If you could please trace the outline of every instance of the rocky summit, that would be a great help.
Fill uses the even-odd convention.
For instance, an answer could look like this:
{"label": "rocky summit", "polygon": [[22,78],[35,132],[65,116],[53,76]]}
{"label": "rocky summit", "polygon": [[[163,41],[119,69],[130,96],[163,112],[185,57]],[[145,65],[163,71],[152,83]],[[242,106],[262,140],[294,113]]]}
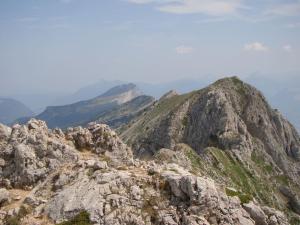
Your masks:
{"label": "rocky summit", "polygon": [[33,119],[23,125],[15,125],[11,127],[0,125],[0,224],[16,225],[89,225],[93,224],[104,225],[285,225],[300,223],[299,182],[299,136],[293,127],[278,112],[270,107],[260,92],[236,78],[225,78],[204,89],[183,95],[172,91],[131,119],[129,123],[120,127],[116,133],[109,126],[95,122],[89,124],[85,127],[72,127],[65,130],[48,128],[45,122]]}
{"label": "rocky summit", "polygon": [[[191,158],[193,162],[194,170],[204,175],[211,177],[220,183],[229,185],[252,198],[256,198],[262,203],[299,214],[300,172],[300,139],[296,130],[281,114],[278,110],[272,109],[260,91],[234,77],[219,80],[203,89],[182,95],[172,95],[168,98],[162,98],[144,114],[127,125],[119,129],[122,138],[133,147],[136,157],[147,159],[155,157],[165,156],[165,152],[160,149],[171,149],[178,158],[179,153]],[[166,157],[166,160],[173,160],[172,157]]]}

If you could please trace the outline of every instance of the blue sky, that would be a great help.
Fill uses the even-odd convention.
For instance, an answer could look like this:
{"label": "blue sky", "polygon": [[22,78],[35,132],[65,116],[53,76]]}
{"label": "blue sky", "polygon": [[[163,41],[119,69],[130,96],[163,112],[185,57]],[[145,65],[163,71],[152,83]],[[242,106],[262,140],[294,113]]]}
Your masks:
{"label": "blue sky", "polygon": [[0,0],[0,95],[9,95],[17,91],[24,92],[68,92],[101,79],[155,82],[161,82],[186,78],[198,78],[212,76],[238,75],[243,77],[253,73],[267,74],[271,76],[286,76],[300,71],[300,1],[296,0],[226,0],[62,0]]}

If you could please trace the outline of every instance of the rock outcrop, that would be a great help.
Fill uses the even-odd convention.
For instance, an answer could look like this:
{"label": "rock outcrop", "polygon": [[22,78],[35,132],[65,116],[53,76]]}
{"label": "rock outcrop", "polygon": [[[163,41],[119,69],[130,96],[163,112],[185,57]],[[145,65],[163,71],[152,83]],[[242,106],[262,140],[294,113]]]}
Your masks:
{"label": "rock outcrop", "polygon": [[113,131],[106,125],[102,124],[90,123],[87,128],[77,127],[73,128],[69,128],[66,133],[66,138],[74,143],[77,149],[86,149],[99,155],[104,155],[108,157],[116,162],[127,162],[132,161],[132,153],[131,149],[124,144],[114,131]]}
{"label": "rock outcrop", "polygon": [[[288,224],[287,217],[274,209],[261,207],[257,202],[244,205],[237,196],[228,196],[222,187],[209,178],[196,175],[187,169],[192,167],[192,162],[183,154],[178,158],[173,155],[174,161],[161,160],[162,157],[171,153],[168,149],[162,150],[155,160],[147,161],[133,159],[131,149],[119,139],[116,133],[106,125],[92,123],[86,128],[69,128],[65,133],[60,130],[49,130],[43,121],[32,120],[23,126],[15,125],[11,131],[1,137],[1,147],[0,151],[3,162],[1,166],[2,170],[0,176],[7,189],[0,189],[1,214],[0,219],[3,224],[16,219],[20,225],[39,224],[55,224],[65,221],[71,220],[82,212],[86,212],[89,220],[88,224],[119,225],[127,224],[146,225],[156,224],[171,225],[235,224],[254,225],[258,220],[271,225],[283,225]],[[177,164],[175,159],[184,162],[182,166]],[[181,151],[178,145],[178,154]]]}
{"label": "rock outcrop", "polygon": [[0,207],[5,205],[6,204],[10,203],[11,201],[11,197],[9,191],[8,192],[5,188],[1,188],[0,191]]}
{"label": "rock outcrop", "polygon": [[29,188],[46,178],[49,173],[57,168],[64,163],[69,162],[75,162],[78,158],[78,154],[74,147],[68,145],[65,141],[65,136],[61,130],[57,130],[49,131],[45,122],[34,120],[30,120],[27,125],[16,125],[12,127],[11,132],[8,132],[6,138],[1,138],[0,151],[1,170],[0,183],[8,187],[22,187],[26,186]]}

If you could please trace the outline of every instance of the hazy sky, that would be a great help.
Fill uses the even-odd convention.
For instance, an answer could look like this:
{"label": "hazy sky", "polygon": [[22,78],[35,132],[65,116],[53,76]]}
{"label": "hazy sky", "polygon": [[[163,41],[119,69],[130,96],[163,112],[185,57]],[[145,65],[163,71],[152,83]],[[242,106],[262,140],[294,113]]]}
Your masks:
{"label": "hazy sky", "polygon": [[180,79],[185,77],[196,78],[209,75],[220,76],[233,74],[243,76],[256,72],[285,75],[289,72],[300,71],[300,0],[295,0],[0,0],[0,95],[9,95],[15,92],[43,92],[70,91],[102,79],[156,82]]}

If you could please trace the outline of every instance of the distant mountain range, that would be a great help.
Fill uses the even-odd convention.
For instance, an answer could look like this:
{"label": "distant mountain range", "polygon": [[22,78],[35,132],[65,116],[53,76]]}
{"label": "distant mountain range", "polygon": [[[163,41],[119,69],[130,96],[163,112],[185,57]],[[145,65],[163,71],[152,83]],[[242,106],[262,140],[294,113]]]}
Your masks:
{"label": "distant mountain range", "polygon": [[[133,83],[116,86],[110,89],[101,95],[91,99],[77,102],[72,104],[60,106],[48,106],[45,111],[35,117],[35,118],[43,120],[47,122],[49,127],[53,128],[57,127],[62,128],[66,128],[70,126],[85,125],[90,122],[97,121],[105,122],[113,127],[120,123],[125,123],[141,110],[153,102],[154,98],[147,96],[143,96],[141,91]],[[27,122],[30,118],[25,118],[17,121],[23,123]]]}
{"label": "distant mountain range", "polygon": [[21,117],[28,117],[33,116],[33,113],[27,106],[20,102],[16,100],[8,98],[0,98],[0,123],[6,124],[10,124],[11,123],[17,119]]}
{"label": "distant mountain range", "polygon": [[[299,132],[300,130],[300,89],[298,85],[300,82],[300,77],[296,74],[292,76],[290,75],[285,78],[281,76],[275,76],[256,74],[243,79],[247,82],[259,88],[274,107],[281,111],[292,123],[296,127]],[[19,99],[35,111],[36,114],[39,114],[45,110],[46,106],[53,105],[57,106],[61,105],[61,106],[73,104],[77,102],[90,100],[114,87],[127,83],[123,81],[111,81],[101,80],[98,82],[81,88],[73,94],[52,96],[48,95],[25,95],[19,96],[15,99]],[[215,78],[198,79],[184,79],[162,83],[153,83],[135,82],[136,86],[146,95],[155,97],[156,99],[160,98],[163,94],[172,89],[176,90],[179,93],[186,93],[207,86]]]}
{"label": "distant mountain range", "polygon": [[103,79],[93,84],[85,86],[76,91],[72,94],[66,95],[53,100],[52,104],[55,105],[63,105],[70,104],[75,102],[82,101],[94,98],[96,96],[98,96],[112,88],[120,85],[125,84],[128,82],[118,81],[111,81],[103,80]]}

